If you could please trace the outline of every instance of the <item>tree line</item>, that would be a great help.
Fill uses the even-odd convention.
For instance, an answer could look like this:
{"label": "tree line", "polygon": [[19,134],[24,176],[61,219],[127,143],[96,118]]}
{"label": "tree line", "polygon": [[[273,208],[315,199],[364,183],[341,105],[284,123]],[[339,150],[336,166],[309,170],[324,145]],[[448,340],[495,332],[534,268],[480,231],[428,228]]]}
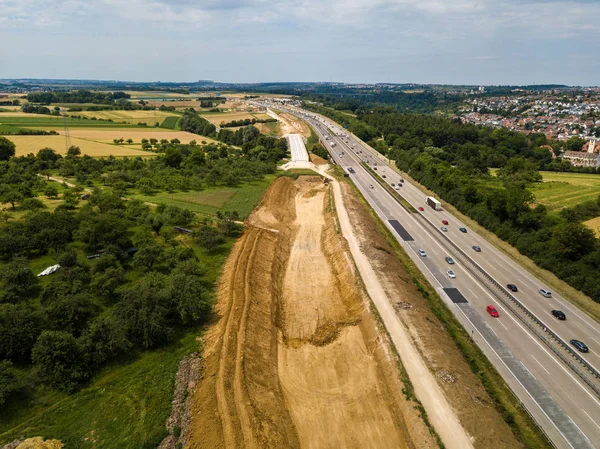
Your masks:
{"label": "tree line", "polygon": [[112,104],[114,101],[122,99],[126,100],[131,98],[131,96],[124,92],[94,92],[87,90],[78,90],[76,91],[65,91],[43,92],[30,92],[27,96],[27,100],[32,103],[39,103],[47,105],[54,103],[82,103],[105,104]]}

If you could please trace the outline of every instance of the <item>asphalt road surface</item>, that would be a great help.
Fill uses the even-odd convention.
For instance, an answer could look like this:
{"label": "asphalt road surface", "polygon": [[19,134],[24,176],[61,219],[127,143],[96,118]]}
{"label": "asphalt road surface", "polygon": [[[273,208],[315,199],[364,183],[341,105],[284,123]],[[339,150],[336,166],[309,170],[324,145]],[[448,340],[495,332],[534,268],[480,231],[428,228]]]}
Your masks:
{"label": "asphalt road surface", "polygon": [[[425,195],[416,187],[405,181],[400,183],[401,175],[383,164],[377,153],[329,120],[295,109],[288,111],[300,116],[312,125],[331,154],[334,161],[347,171],[364,196],[437,290],[453,312],[473,337],[555,445],[560,448],[593,448],[600,443],[600,397],[529,328],[527,324],[501,302],[489,283],[477,276],[468,261],[457,247],[478,264],[501,285],[515,284],[519,291],[512,294],[550,329],[567,342],[574,337],[583,341],[590,347],[590,353],[581,355],[592,367],[600,368],[600,326],[563,298],[553,293],[551,298],[544,298],[537,290],[545,287],[538,279],[444,210],[436,211],[425,203]],[[416,209],[422,207],[424,211],[409,212],[373,176],[361,163],[367,162],[371,168],[375,168],[380,180],[389,184]],[[568,318],[560,322],[550,314],[553,309],[562,310]],[[500,316],[496,319],[486,312],[486,305],[494,305]],[[442,220],[448,220],[447,231],[439,231],[432,226],[443,227]],[[557,352],[570,359],[569,353],[558,347]],[[448,255],[456,262],[451,265],[444,259]],[[447,270],[452,270],[456,277],[450,279]],[[471,248],[476,245],[482,249],[477,253]],[[425,250],[426,256],[419,256],[419,249]],[[590,373],[589,378],[598,386],[597,381]],[[454,245],[441,236],[442,232]],[[458,231],[463,226],[467,232]]]}

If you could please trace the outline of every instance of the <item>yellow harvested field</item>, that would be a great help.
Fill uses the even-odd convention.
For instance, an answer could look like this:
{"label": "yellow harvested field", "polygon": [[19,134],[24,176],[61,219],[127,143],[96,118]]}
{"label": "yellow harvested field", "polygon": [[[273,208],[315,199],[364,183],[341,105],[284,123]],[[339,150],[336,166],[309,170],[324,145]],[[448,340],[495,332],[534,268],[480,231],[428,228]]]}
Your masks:
{"label": "yellow harvested field", "polygon": [[172,92],[158,91],[125,91],[125,93],[129,94],[132,99],[137,98],[145,98],[149,97],[160,98],[186,98],[195,99],[200,96],[197,94],[184,94]]}
{"label": "yellow harvested field", "polygon": [[[51,120],[53,119],[62,125],[63,116],[44,115],[31,113],[26,113],[18,111],[2,113],[0,115],[0,125],[2,122],[2,117],[12,117],[26,118],[28,117],[41,119],[40,118]],[[31,126],[27,126],[28,128]]]}
{"label": "yellow harvested field", "polygon": [[154,125],[157,122],[162,123],[166,117],[177,116],[177,114],[161,111],[151,111],[137,110],[133,111],[115,110],[111,110],[109,111],[86,111],[69,113],[71,115],[76,116],[89,117],[87,118],[95,117],[99,119],[110,119],[116,122],[125,122],[134,124],[141,123],[145,123],[150,126]]}
{"label": "yellow harvested field", "polygon": [[131,138],[136,143],[140,143],[142,139],[148,139],[155,138],[159,140],[164,139],[170,140],[175,138],[179,139],[181,143],[188,143],[193,140],[200,144],[202,141],[211,142],[217,142],[214,140],[206,137],[183,131],[175,131],[158,128],[147,130],[136,128],[127,128],[117,129],[117,128],[105,130],[96,128],[75,128],[70,130],[71,137],[101,142],[112,143],[114,139],[118,139],[122,138],[126,140]]}
{"label": "yellow harvested field", "polygon": [[227,123],[233,121],[249,119],[264,119],[269,118],[266,114],[258,113],[250,113],[246,111],[242,112],[230,112],[220,113],[206,114],[202,114],[202,117],[219,126],[222,123]]}
{"label": "yellow harvested field", "polygon": [[584,225],[591,229],[595,233],[597,238],[600,238],[600,217],[596,217],[594,218],[583,222]]}
{"label": "yellow harvested field", "polygon": [[[155,156],[155,153],[147,152],[128,147],[127,145],[119,146],[84,139],[71,136],[71,144],[80,147],[82,154],[86,154],[93,157],[107,157],[111,155],[116,157],[121,156],[133,156],[150,157]],[[16,146],[16,156],[22,156],[31,153],[36,154],[41,149],[48,147],[54,149],[58,154],[66,155],[65,140],[64,136],[58,135],[50,136],[5,136],[10,140],[14,142]]]}

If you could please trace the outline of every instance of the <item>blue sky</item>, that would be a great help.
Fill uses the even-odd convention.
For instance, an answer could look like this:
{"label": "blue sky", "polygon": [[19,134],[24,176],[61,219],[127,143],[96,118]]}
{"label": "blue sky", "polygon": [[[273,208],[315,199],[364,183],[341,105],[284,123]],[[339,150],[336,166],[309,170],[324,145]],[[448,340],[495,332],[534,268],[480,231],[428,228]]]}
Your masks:
{"label": "blue sky", "polygon": [[295,81],[400,82],[462,84],[512,84],[557,83],[576,85],[600,85],[600,0],[158,0],[0,0],[0,78],[70,78],[148,81],[187,81],[206,79],[227,82]]}

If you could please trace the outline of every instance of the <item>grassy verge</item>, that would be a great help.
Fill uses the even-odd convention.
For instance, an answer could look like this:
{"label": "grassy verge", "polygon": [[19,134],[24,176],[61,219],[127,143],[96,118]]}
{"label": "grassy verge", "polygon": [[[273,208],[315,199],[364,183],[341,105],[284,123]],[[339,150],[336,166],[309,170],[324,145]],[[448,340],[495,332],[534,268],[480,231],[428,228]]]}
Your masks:
{"label": "grassy verge", "polygon": [[[453,315],[428,281],[370,206],[355,186],[350,183],[354,192],[369,212],[379,232],[385,236],[386,240],[404,266],[412,281],[422,295],[427,301],[431,310],[459,349],[472,372],[479,377],[484,387],[494,402],[495,407],[509,425],[517,438],[528,448],[532,449],[541,448],[548,449],[553,447],[524,408],[519,400],[513,393],[492,364],[473,341],[468,333]],[[413,397],[412,385],[408,382],[404,393],[407,399]],[[408,381],[407,375],[404,371],[404,375]],[[424,408],[421,413],[425,413]]]}

